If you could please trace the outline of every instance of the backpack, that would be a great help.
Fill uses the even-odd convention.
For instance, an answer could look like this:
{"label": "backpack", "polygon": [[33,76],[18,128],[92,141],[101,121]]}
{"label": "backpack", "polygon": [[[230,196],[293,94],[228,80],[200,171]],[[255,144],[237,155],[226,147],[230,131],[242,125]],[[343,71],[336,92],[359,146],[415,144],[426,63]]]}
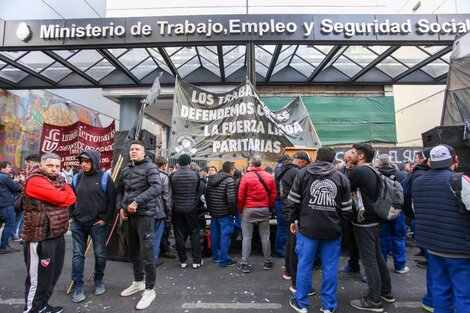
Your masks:
{"label": "backpack", "polygon": [[462,213],[467,213],[469,212],[466,208],[464,203],[462,202],[462,198],[461,194],[462,190],[462,177],[465,173],[452,173],[451,180],[451,187],[454,194],[457,200],[458,205],[459,207],[459,211]]}
{"label": "backpack", "polygon": [[396,219],[400,215],[403,206],[404,198],[404,193],[401,184],[397,181],[382,174],[376,170],[372,166],[368,166],[377,176],[379,181],[378,192],[378,196],[376,201],[372,205],[376,213],[382,220],[389,221]]}
{"label": "backpack", "polygon": [[[104,194],[106,195],[108,176],[109,176],[109,172],[104,172],[101,179],[101,187]],[[80,173],[78,173],[74,175],[72,181],[72,185],[74,188],[75,189],[77,185],[79,176],[82,174]]]}

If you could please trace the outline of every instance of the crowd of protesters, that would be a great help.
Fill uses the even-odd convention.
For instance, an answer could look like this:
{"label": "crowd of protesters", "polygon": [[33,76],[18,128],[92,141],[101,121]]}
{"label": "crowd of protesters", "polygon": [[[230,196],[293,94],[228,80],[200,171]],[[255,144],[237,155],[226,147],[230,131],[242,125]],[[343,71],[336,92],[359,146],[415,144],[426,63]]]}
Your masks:
{"label": "crowd of protesters", "polygon": [[[407,274],[405,216],[412,220],[410,225],[427,266],[427,290],[422,300],[422,308],[429,312],[470,312],[470,178],[453,172],[460,162],[452,146],[442,145],[420,151],[405,171],[400,171],[386,154],[380,155],[374,165],[375,152],[370,144],[358,143],[345,153],[343,163],[335,159],[335,151],[328,147],[318,148],[314,161],[306,151],[279,157],[275,169],[262,167],[262,159],[255,155],[249,158],[247,167],[239,170],[232,161],[225,161],[220,170],[213,166],[200,168],[187,154],[180,155],[176,166],[167,169],[168,160],[160,156],[154,161],[149,158],[142,143],[134,140],[130,147],[130,161],[121,171],[115,184],[109,172],[99,168],[100,153],[90,150],[82,151],[77,157],[81,169],[78,174],[69,167],[61,169],[61,158],[54,153],[26,157],[26,171],[11,178],[11,163],[0,162],[0,221],[4,226],[1,241],[0,254],[20,252],[8,244],[22,236],[27,271],[24,312],[63,312],[63,307],[51,307],[48,302],[62,270],[66,248],[64,234],[70,229],[73,243],[72,272],[72,301],[78,303],[86,299],[83,289],[85,252],[90,239],[93,245],[95,266],[93,274],[96,296],[105,293],[104,277],[107,257],[106,237],[116,211],[126,227],[125,239],[133,266],[134,281],[120,295],[124,297],[142,293],[135,309],[141,310],[149,307],[156,297],[156,267],[161,264],[161,257],[179,260],[179,267],[197,269],[205,264],[200,230],[207,228],[204,213],[210,214],[210,241],[212,262],[223,268],[234,266],[247,275],[251,270],[250,258],[255,224],[259,232],[264,260],[263,270],[274,269],[272,255],[284,258],[283,279],[290,281],[289,288],[293,295],[288,302],[296,312],[308,312],[309,297],[317,293],[312,284],[312,271],[315,264],[322,267],[321,312],[334,313],[338,306],[337,298],[338,274],[356,274],[369,286],[365,295],[349,302],[351,307],[362,311],[384,312],[384,303],[395,303],[387,257],[393,257],[393,270],[399,274]],[[385,222],[377,214],[375,208],[383,184],[381,175],[402,183],[404,196],[403,212],[395,219]],[[242,241],[241,257],[237,260],[228,253],[234,236]],[[270,219],[274,214],[277,220],[276,238],[272,252],[270,237]],[[338,268],[342,246],[347,246],[350,258],[345,266]],[[171,228],[174,232],[176,255],[172,249],[169,239]],[[184,247],[189,236],[191,246],[191,263]],[[360,261],[364,270],[361,276]]]}

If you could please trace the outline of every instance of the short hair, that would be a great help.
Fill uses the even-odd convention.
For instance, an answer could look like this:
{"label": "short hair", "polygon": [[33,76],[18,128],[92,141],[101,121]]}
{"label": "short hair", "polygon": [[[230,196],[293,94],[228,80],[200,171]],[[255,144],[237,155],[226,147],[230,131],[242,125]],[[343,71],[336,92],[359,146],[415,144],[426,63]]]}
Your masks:
{"label": "short hair", "polygon": [[336,155],[335,151],[332,148],[328,147],[322,147],[318,149],[316,153],[316,160],[326,162],[333,163],[334,160]]}
{"label": "short hair", "polygon": [[241,176],[243,176],[241,171],[240,170],[235,168],[235,170],[233,176],[235,179],[239,179],[243,177]]}
{"label": "short hair", "polygon": [[42,155],[41,159],[41,163],[43,163],[48,159],[52,159],[61,161],[61,157],[58,155],[54,153],[47,153],[43,155]]}
{"label": "short hair", "polygon": [[255,167],[260,167],[261,165],[261,161],[262,163],[260,156],[256,155],[254,155],[249,158],[249,164],[251,164]]}
{"label": "short hair", "polygon": [[41,162],[41,157],[37,154],[30,154],[32,155],[28,155],[25,159],[25,161],[32,161],[37,163]]}
{"label": "short hair", "polygon": [[214,166],[210,166],[209,169],[211,168],[215,169],[216,173],[217,172],[217,168]]}
{"label": "short hair", "polygon": [[367,163],[368,163],[372,162],[374,158],[375,152],[371,145],[367,143],[361,142],[359,143],[355,143],[353,146],[354,149],[360,153],[363,153],[365,157]]}
{"label": "short hair", "polygon": [[7,161],[4,161],[0,162],[0,169],[4,169],[9,165],[11,165],[11,163]]}
{"label": "short hair", "polygon": [[379,156],[379,160],[378,160],[380,165],[390,165],[391,163],[391,159],[389,155],[387,154],[382,154]]}
{"label": "short hair", "polygon": [[133,140],[133,142],[132,140],[129,147],[132,145],[139,145],[143,147],[145,151],[145,146],[141,141],[137,140]]}
{"label": "short hair", "polygon": [[199,167],[197,163],[193,162],[192,161],[189,165],[190,169],[195,172],[199,172]]}
{"label": "short hair", "polygon": [[234,167],[234,163],[230,161],[225,161],[222,166],[222,171],[226,173],[229,173]]}
{"label": "short hair", "polygon": [[158,156],[157,158],[156,156],[155,162],[158,167],[160,167],[168,163],[167,159],[166,158],[162,156]]}

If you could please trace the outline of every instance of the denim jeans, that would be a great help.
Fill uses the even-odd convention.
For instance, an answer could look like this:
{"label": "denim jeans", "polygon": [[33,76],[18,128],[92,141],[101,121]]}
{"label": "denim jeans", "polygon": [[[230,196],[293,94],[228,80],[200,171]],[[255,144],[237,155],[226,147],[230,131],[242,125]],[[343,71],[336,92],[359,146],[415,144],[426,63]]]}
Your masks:
{"label": "denim jeans", "polygon": [[15,221],[14,228],[13,232],[11,236],[14,237],[20,237],[21,235],[22,230],[24,222],[24,212],[15,212]]}
{"label": "denim jeans", "polygon": [[431,253],[428,254],[428,265],[429,269],[432,273],[432,294],[434,313],[453,313],[454,309],[458,313],[466,313],[470,312],[470,259],[466,258],[453,258],[434,255]]}
{"label": "denim jeans", "polygon": [[163,218],[159,219],[155,219],[154,230],[154,252],[155,260],[158,260],[159,256],[160,248],[160,244],[163,234],[165,226],[165,220],[166,219]]}
{"label": "denim jeans", "polygon": [[231,216],[219,217],[221,218],[212,217],[210,227],[210,237],[211,243],[212,257],[214,261],[219,261],[219,266],[224,268],[231,259],[228,255],[231,243],[231,237],[233,233],[234,229],[233,220]]}
{"label": "denim jeans", "polygon": [[287,236],[286,225],[286,224],[282,216],[282,205],[281,200],[276,200],[275,205],[275,211],[277,222],[276,235],[274,245],[274,250],[277,254],[281,256],[285,256],[286,250],[285,252]]}
{"label": "denim jeans", "polygon": [[72,269],[72,273],[71,277],[76,287],[80,287],[83,286],[83,279],[85,256],[88,236],[91,236],[95,259],[95,266],[94,281],[101,281],[104,275],[104,271],[106,266],[107,251],[105,245],[106,241],[107,225],[83,225],[76,222],[72,222],[71,227],[73,246]]}
{"label": "denim jeans", "polygon": [[297,234],[296,252],[298,256],[298,263],[296,285],[296,291],[294,295],[301,308],[305,308],[309,306],[308,294],[312,287],[312,274],[313,264],[318,252],[322,262],[322,277],[321,296],[323,308],[332,310],[336,308],[338,304],[336,296],[336,292],[338,283],[337,275],[340,256],[341,242],[341,238],[330,240],[315,240],[307,237],[300,233]]}
{"label": "denim jeans", "polygon": [[[426,294],[423,296],[422,303],[427,306],[433,308],[432,288],[433,284],[432,279],[432,272],[429,265],[426,268]],[[425,249],[423,249],[426,260],[430,259],[429,258],[429,254],[428,251]]]}
{"label": "denim jeans", "polygon": [[404,219],[404,215],[402,212],[395,220],[389,221],[384,222],[380,236],[380,243],[382,252],[385,262],[387,262],[387,256],[391,251],[393,257],[395,270],[401,270],[405,268],[406,258],[406,228]]}
{"label": "denim jeans", "polygon": [[0,225],[5,224],[4,230],[3,230],[1,239],[1,243],[0,248],[4,249],[5,248],[9,246],[9,240],[14,231],[15,215],[14,209],[13,206],[6,206],[8,207],[4,207],[0,208]]}
{"label": "denim jeans", "polygon": [[381,303],[381,294],[390,294],[392,290],[390,274],[382,254],[379,237],[381,229],[381,224],[369,227],[361,227],[353,225],[354,233],[358,246],[360,257],[364,267],[368,282],[368,292],[366,297],[368,301],[375,303]]}

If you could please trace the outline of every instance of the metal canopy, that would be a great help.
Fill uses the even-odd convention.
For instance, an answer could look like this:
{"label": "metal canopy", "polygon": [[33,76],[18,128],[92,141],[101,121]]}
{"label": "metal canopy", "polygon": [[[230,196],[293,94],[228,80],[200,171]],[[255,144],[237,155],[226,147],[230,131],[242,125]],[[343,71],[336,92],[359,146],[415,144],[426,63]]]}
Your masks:
{"label": "metal canopy", "polygon": [[452,44],[457,32],[470,31],[470,18],[466,15],[248,15],[155,17],[63,20],[0,21],[0,88],[136,87],[150,86],[158,73],[162,72],[161,84],[173,85],[177,75],[190,83],[211,85],[236,84],[248,77],[259,85],[343,84],[442,84],[446,82]]}
{"label": "metal canopy", "polygon": [[[157,73],[163,72],[161,83],[173,84],[176,74],[191,83],[210,84],[238,83],[246,77],[247,58],[245,45],[224,45],[196,46],[95,49],[53,50],[43,49],[39,51],[0,51],[0,88],[59,88],[82,87],[126,87],[151,85]],[[391,45],[387,46],[339,45],[255,45],[254,61],[256,74],[256,83],[260,85],[283,84],[445,84],[449,65],[449,58],[452,45],[415,46]]]}

